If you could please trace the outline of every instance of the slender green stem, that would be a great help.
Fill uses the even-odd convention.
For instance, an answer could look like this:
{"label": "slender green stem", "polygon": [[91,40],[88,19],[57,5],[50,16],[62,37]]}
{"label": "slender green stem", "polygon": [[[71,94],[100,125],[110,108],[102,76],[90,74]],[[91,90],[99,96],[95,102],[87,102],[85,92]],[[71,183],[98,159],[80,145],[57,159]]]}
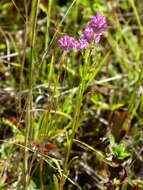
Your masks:
{"label": "slender green stem", "polygon": [[29,92],[28,101],[29,99],[28,104],[28,115],[29,119],[27,120],[29,120],[27,128],[28,128],[28,137],[29,135],[32,139],[33,132],[32,121],[33,117],[32,113],[31,109],[32,111],[32,103],[33,101],[32,88],[35,78],[33,77],[34,67],[35,58],[34,55],[34,49],[36,38],[36,25],[37,21],[38,11],[40,0],[34,0],[33,2],[32,9],[31,24],[32,22],[31,37],[30,57],[29,74]]}
{"label": "slender green stem", "polygon": [[[28,9],[26,0],[24,0],[25,12],[25,20],[26,18],[25,23],[25,27],[24,38],[23,45],[24,49],[23,54],[21,67],[20,74],[20,82],[19,89],[21,92],[22,88],[23,84],[24,84],[24,80],[23,76],[24,66],[26,55],[26,49],[28,37]],[[21,115],[21,108],[22,110],[21,103],[21,96],[19,96],[19,112]]]}
{"label": "slender green stem", "polygon": [[43,166],[44,162],[42,157],[41,156],[40,163],[40,180],[41,188],[39,189],[44,190],[43,177]]}
{"label": "slender green stem", "polygon": [[47,0],[48,2],[48,9],[47,18],[46,27],[45,40],[45,51],[48,47],[49,39],[49,32],[50,22],[51,12],[52,4],[52,0]]}
{"label": "slender green stem", "polygon": [[[34,62],[34,49],[36,33],[36,25],[37,21],[38,11],[40,0],[34,0],[32,4],[31,25],[31,30],[30,35],[31,33],[30,40],[30,56],[29,73],[29,92],[27,100],[26,118],[26,123],[25,144],[26,148],[28,145],[28,141],[32,136],[33,129],[32,128],[32,122],[33,118],[32,113],[32,105],[33,99],[32,90],[33,80]],[[24,170],[25,168],[25,190],[29,189],[28,188],[29,177],[28,172],[28,154],[25,149]]]}
{"label": "slender green stem", "polygon": [[140,29],[141,34],[143,35],[143,28],[139,14],[135,5],[135,4],[134,0],[129,0],[129,2],[131,5],[133,9],[133,11],[135,15],[136,19]]}
{"label": "slender green stem", "polygon": [[[85,60],[83,68],[82,75],[81,84],[79,86],[78,92],[76,98],[76,104],[75,102],[76,108],[75,113],[73,118],[72,125],[72,133],[69,138],[67,148],[67,152],[64,164],[63,173],[64,174],[67,176],[68,174],[68,164],[71,151],[74,137],[77,129],[78,127],[78,120],[80,116],[80,111],[82,103],[83,97],[84,92],[86,88],[86,82],[87,84],[86,78],[88,77],[86,77],[88,69],[89,59],[88,60],[89,54],[88,50],[87,52],[86,50],[85,56]],[[60,190],[62,190],[66,179],[63,175],[60,183]]]}
{"label": "slender green stem", "polygon": [[[45,44],[44,50],[45,52],[48,47],[49,41],[49,37],[50,29],[49,31],[50,27],[50,22],[51,12],[52,4],[52,0],[47,0],[48,5],[47,14],[46,30],[45,35],[45,42],[44,46]],[[44,72],[49,65],[47,65],[47,61],[45,56],[42,63],[42,66],[40,63],[40,66],[42,69],[41,68],[42,72],[43,77],[45,74],[45,72]]]}
{"label": "slender green stem", "polygon": [[134,110],[134,106],[136,105],[134,105],[138,91],[141,84],[142,79],[143,75],[143,65],[139,74],[139,76],[134,88],[133,92],[131,96],[128,108],[128,112],[129,120],[131,120],[132,113]]}

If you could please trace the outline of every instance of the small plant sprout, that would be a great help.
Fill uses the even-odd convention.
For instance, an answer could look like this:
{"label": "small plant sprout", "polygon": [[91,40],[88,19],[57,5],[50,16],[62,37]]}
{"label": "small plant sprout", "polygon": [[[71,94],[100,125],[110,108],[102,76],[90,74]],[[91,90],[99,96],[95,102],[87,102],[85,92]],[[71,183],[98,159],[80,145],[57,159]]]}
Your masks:
{"label": "small plant sprout", "polygon": [[131,156],[131,154],[132,153],[126,152],[132,148],[130,147],[125,145],[125,144],[122,140],[118,145],[115,141],[115,140],[114,136],[110,135],[109,138],[109,143],[110,141],[109,148],[112,156],[119,160],[124,160],[126,158]]}

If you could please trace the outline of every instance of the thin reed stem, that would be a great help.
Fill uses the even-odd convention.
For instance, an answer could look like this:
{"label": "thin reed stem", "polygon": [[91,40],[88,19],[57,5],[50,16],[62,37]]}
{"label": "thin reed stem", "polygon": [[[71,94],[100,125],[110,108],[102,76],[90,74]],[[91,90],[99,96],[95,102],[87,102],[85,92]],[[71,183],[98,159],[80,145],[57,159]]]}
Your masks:
{"label": "thin reed stem", "polygon": [[[38,11],[40,0],[34,0],[32,3],[31,20],[30,43],[30,56],[29,73],[29,91],[27,103],[26,114],[26,123],[25,140],[25,145],[27,148],[28,144],[28,140],[32,138],[33,128],[33,115],[31,109],[32,111],[32,104],[33,100],[32,89],[33,83],[34,77],[33,79],[34,65],[34,60],[35,62],[34,55],[34,50],[36,35],[36,25],[37,21]],[[25,151],[24,165],[25,173],[25,190],[29,189],[28,188],[29,177],[28,172],[28,153],[29,152]]]}

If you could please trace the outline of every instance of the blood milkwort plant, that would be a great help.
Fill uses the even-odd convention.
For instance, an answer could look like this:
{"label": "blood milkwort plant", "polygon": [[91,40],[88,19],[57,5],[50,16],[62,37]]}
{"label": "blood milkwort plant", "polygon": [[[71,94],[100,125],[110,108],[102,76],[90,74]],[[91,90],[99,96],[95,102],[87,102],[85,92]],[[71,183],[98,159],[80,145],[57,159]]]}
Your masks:
{"label": "blood milkwort plant", "polygon": [[[87,88],[92,81],[93,81],[101,67],[101,65],[100,64],[96,65],[95,63],[91,62],[90,57],[92,49],[98,44],[103,33],[106,29],[107,27],[107,23],[105,17],[98,13],[96,15],[91,17],[82,32],[82,35],[78,38],[80,39],[74,39],[76,38],[66,35],[65,35],[61,38],[58,40],[58,44],[59,48],[63,51],[63,55],[65,56],[65,52],[69,52],[71,50],[75,50],[80,51],[81,49],[84,62],[80,70],[82,74],[81,75],[81,79],[79,84],[77,93],[75,99],[75,108],[74,115],[71,122],[71,128],[67,134],[67,152],[66,152],[64,164],[63,169],[63,174],[61,177],[60,184],[60,188],[58,189],[62,190],[66,180],[66,176],[68,176],[68,171],[70,164],[71,166],[71,161],[69,161],[69,159],[72,147],[74,137],[77,130],[79,126],[80,115],[81,105],[82,107],[84,93]],[[91,68],[95,68],[91,70]]]}

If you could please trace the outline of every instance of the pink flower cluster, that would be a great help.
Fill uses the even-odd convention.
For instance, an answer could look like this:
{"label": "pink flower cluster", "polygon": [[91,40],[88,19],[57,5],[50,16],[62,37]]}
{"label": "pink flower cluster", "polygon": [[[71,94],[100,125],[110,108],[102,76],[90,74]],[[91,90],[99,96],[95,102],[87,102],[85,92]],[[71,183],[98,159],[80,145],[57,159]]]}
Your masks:
{"label": "pink flower cluster", "polygon": [[106,22],[105,17],[100,14],[97,13],[95,16],[91,17],[85,28],[83,32],[83,35],[81,39],[77,40],[74,39],[74,38],[67,35],[66,35],[62,38],[59,39],[58,42],[59,47],[63,50],[67,50],[76,49],[78,50],[85,49],[88,47],[89,43],[94,42],[95,46],[98,43],[103,32],[107,27],[107,23]]}

